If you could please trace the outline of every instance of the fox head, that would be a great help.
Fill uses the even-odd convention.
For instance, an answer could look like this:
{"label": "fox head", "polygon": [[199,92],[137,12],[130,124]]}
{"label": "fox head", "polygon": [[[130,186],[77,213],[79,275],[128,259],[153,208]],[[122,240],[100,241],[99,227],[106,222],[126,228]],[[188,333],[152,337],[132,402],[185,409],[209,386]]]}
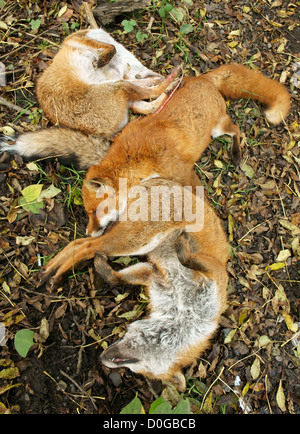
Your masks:
{"label": "fox head", "polygon": [[164,381],[168,381],[176,385],[178,389],[184,391],[186,386],[184,376],[181,370],[180,361],[180,356],[178,359],[173,351],[168,351],[168,343],[163,342],[164,328],[159,325],[160,323],[156,321],[152,330],[148,319],[137,321],[129,325],[128,330],[124,337],[119,341],[112,345],[100,355],[100,361],[106,366],[110,368],[117,368],[124,367],[128,368],[135,373],[141,374],[151,379],[155,379]]}
{"label": "fox head", "polygon": [[115,221],[116,221],[125,209],[132,190],[131,189],[138,186],[142,183],[148,180],[159,177],[158,173],[152,173],[148,176],[147,170],[111,170],[110,167],[101,169],[98,165],[90,167],[87,173],[83,185],[82,192],[84,205],[89,219],[87,227],[86,234],[94,237],[102,235],[105,230]]}
{"label": "fox head", "polygon": [[108,179],[98,178],[92,178],[84,181],[82,192],[86,211],[89,219],[86,231],[86,234],[94,237],[102,235],[109,224],[117,219],[118,215],[117,209],[119,208],[117,203],[118,197],[116,190]]}

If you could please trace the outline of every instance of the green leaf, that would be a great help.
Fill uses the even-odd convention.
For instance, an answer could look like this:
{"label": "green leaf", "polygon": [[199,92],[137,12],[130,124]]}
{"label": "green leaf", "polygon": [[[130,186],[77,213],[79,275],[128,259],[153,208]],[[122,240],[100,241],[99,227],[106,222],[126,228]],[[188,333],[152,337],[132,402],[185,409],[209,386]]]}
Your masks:
{"label": "green leaf", "polygon": [[38,197],[38,201],[42,201],[42,199],[47,198],[52,198],[54,197],[61,192],[61,190],[53,185],[52,183],[48,188],[42,191]]}
{"label": "green leaf", "polygon": [[172,414],[190,414],[191,410],[190,405],[190,403],[188,399],[182,399],[177,406],[173,409]]}
{"label": "green leaf", "polygon": [[136,38],[138,42],[142,42],[146,39],[148,39],[148,34],[144,33],[140,30],[138,30],[136,34]]}
{"label": "green leaf", "polygon": [[42,190],[43,186],[43,184],[33,184],[23,189],[21,192],[27,203],[29,203],[35,201],[39,196]]}
{"label": "green leaf", "polygon": [[15,334],[14,341],[15,347],[17,351],[22,357],[26,357],[28,353],[29,350],[34,343],[33,339],[34,333],[32,330],[25,329],[21,329]]}
{"label": "green leaf", "polygon": [[192,25],[190,24],[184,24],[180,26],[180,32],[183,34],[188,34],[192,32],[194,31],[192,30],[194,30]]}
{"label": "green leaf", "polygon": [[149,410],[149,414],[152,414],[156,408],[160,405],[165,402],[163,398],[164,397],[161,397],[159,398],[152,402],[152,403]]}
{"label": "green leaf", "polygon": [[36,202],[28,204],[25,198],[23,198],[25,197],[21,198],[19,202],[22,207],[23,208],[27,211],[32,213],[37,214],[39,213],[39,209],[42,208],[43,208],[43,203],[39,202]]}
{"label": "green leaf", "polygon": [[124,29],[124,32],[127,33],[131,32],[133,30],[134,26],[138,25],[137,24],[135,20],[131,19],[130,21],[126,20],[123,20],[122,23],[121,23]]}
{"label": "green leaf", "polygon": [[171,13],[170,15],[174,18],[176,22],[182,22],[186,14],[186,12],[184,8],[180,7],[176,7],[174,8],[173,8]]}
{"label": "green leaf", "polygon": [[41,24],[41,20],[39,19],[35,20],[31,20],[30,22],[31,28],[33,31],[38,29],[39,28]]}
{"label": "green leaf", "polygon": [[165,18],[166,14],[165,8],[163,7],[162,7],[158,9],[158,12],[161,17],[161,18]]}
{"label": "green leaf", "polygon": [[152,412],[152,414],[171,414],[172,412],[172,407],[170,402],[166,401],[157,406]]}
{"label": "green leaf", "polygon": [[161,17],[161,18],[165,18],[166,16],[174,7],[172,4],[167,3],[167,4],[163,6],[158,9],[158,12]]}
{"label": "green leaf", "polygon": [[128,405],[121,410],[120,414],[145,414],[145,411],[141,402],[139,398],[136,396]]}

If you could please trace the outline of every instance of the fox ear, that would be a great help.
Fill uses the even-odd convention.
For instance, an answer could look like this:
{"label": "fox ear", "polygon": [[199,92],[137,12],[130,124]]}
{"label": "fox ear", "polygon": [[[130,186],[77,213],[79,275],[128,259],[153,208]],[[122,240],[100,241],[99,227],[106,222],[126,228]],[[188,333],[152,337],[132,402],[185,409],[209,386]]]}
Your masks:
{"label": "fox ear", "polygon": [[96,191],[101,187],[104,185],[101,179],[97,178],[93,179],[84,181],[84,184],[87,189],[91,191]]}

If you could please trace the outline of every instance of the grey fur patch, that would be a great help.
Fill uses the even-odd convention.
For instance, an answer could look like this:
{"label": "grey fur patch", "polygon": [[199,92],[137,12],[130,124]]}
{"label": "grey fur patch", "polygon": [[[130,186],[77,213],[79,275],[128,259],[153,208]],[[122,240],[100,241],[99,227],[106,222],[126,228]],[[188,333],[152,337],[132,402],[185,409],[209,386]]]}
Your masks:
{"label": "grey fur patch", "polygon": [[[178,361],[178,354],[189,350],[189,347],[196,345],[212,335],[217,327],[217,319],[219,308],[218,289],[214,283],[200,275],[196,280],[194,272],[180,263],[175,250],[166,243],[162,243],[157,250],[157,256],[161,255],[160,266],[163,264],[164,277],[160,274],[154,274],[149,288],[152,308],[151,313],[149,317],[130,324],[124,338],[112,347],[114,356],[109,360],[110,348],[103,353],[102,360],[107,366],[116,367],[113,361],[117,353],[120,358],[124,359],[123,363],[118,362],[118,366],[126,366],[136,373],[144,371],[157,376],[166,374],[169,370]],[[136,362],[126,363],[126,360],[138,359]]]}

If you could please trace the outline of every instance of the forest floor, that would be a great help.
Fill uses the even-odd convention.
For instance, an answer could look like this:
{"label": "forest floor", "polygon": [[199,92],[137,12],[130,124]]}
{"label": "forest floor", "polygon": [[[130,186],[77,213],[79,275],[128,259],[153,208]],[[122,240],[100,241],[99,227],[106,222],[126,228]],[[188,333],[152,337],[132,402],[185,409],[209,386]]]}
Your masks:
{"label": "forest floor", "polygon": [[[84,173],[54,162],[41,161],[27,164],[18,156],[0,155],[0,324],[6,333],[0,349],[0,412],[47,414],[70,413],[118,414],[137,394],[147,414],[152,403],[160,394],[173,405],[188,397],[193,413],[300,413],[299,366],[300,362],[299,309],[300,204],[299,169],[300,156],[299,103],[300,46],[299,41],[299,3],[282,0],[176,1],[154,0],[150,7],[122,14],[105,28],[150,68],[165,75],[174,65],[184,63],[186,75],[197,75],[226,63],[235,62],[244,64],[282,82],[292,93],[292,107],[287,119],[279,127],[271,127],[264,118],[262,108],[251,100],[228,102],[228,111],[233,121],[240,126],[243,137],[243,160],[239,169],[233,166],[227,151],[228,139],[214,140],[195,167],[212,205],[224,224],[230,245],[228,305],[211,346],[193,366],[186,370],[187,388],[183,395],[161,384],[149,385],[144,378],[125,369],[112,371],[100,364],[99,356],[103,349],[123,335],[126,325],[145,314],[148,298],[141,287],[112,288],[107,285],[101,290],[92,262],[66,279],[61,287],[51,293],[34,285],[34,278],[43,263],[73,239],[84,236],[87,219],[82,205],[81,190]],[[6,70],[6,83],[1,82],[1,97],[21,108],[20,112],[1,104],[0,125],[2,133],[33,131],[51,125],[38,106],[35,91],[36,80],[51,61],[63,39],[70,33],[90,26],[77,2],[44,1],[18,2],[0,0],[0,59]],[[50,192],[39,210],[24,207],[22,191],[29,186],[37,185]],[[22,329],[34,331],[34,344],[26,357],[19,356],[14,344],[14,335]]]}

